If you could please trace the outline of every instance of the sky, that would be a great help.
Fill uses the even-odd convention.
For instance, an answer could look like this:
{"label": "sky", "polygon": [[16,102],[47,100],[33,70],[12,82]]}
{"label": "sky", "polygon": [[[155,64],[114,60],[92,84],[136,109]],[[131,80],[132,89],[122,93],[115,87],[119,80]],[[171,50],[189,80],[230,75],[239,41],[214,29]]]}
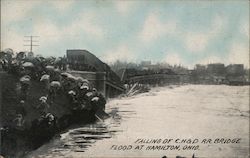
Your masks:
{"label": "sky", "polygon": [[187,67],[192,67],[198,63],[202,64],[215,63],[234,64],[243,63],[245,67],[249,67],[249,0],[235,1],[225,1],[221,0],[215,1],[204,1],[192,0],[188,1],[160,0],[137,0],[118,0],[114,1],[108,0],[47,0],[1,0],[1,50],[8,48],[12,48],[15,52],[24,51],[29,51],[29,47],[23,46],[27,38],[23,37],[32,35],[40,37],[34,38],[40,42],[36,42],[40,45],[33,48],[34,54],[40,54],[44,56],[61,56],[65,55],[67,49],[85,49],[91,52],[105,62],[111,63],[117,60],[131,62],[139,62],[143,60],[150,60],[154,63],[161,62],[166,62],[170,64],[180,64]]}

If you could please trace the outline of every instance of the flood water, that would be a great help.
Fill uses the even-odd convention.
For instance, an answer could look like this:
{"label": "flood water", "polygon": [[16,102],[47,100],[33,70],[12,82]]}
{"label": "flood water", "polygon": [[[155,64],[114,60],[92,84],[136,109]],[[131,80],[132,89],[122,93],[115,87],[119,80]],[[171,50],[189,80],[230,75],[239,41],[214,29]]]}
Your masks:
{"label": "flood water", "polygon": [[[184,86],[173,86],[153,88],[150,92],[141,94],[127,98],[119,98],[108,101],[106,111],[111,117],[103,121],[100,120],[92,124],[84,125],[78,125],[67,130],[60,135],[60,137],[55,138],[35,151],[31,152],[27,157],[44,157],[48,158],[61,157],[161,157],[165,155],[169,157],[181,156],[190,157],[194,154],[198,157],[249,157],[249,86],[199,85],[186,85]],[[154,150],[149,147],[154,145],[165,146],[163,145],[176,146],[180,145],[179,149],[164,148]],[[215,139],[238,139],[239,143],[222,143],[214,142]],[[188,141],[180,143],[181,140],[199,140],[194,144],[189,144]],[[211,139],[211,143],[200,143],[205,139]],[[144,145],[142,149],[134,149],[138,145]],[[169,143],[162,143],[163,140],[172,139]],[[149,143],[152,139],[156,140],[160,143]],[[184,149],[185,145],[189,145],[191,149]],[[143,141],[136,141],[139,139]]]}

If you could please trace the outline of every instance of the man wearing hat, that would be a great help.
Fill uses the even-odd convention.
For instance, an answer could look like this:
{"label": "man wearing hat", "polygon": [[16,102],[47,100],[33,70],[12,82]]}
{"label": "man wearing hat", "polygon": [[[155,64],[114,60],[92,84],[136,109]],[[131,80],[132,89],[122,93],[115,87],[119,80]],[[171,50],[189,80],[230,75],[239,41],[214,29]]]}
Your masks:
{"label": "man wearing hat", "polygon": [[24,126],[25,120],[23,118],[22,114],[17,114],[17,116],[13,121],[15,125],[15,128],[19,130],[24,130]]}
{"label": "man wearing hat", "polygon": [[21,82],[20,81],[21,87],[21,98],[22,100],[26,100],[27,99],[28,91],[30,87],[30,79],[26,78],[25,79],[25,80]]}
{"label": "man wearing hat", "polygon": [[69,99],[69,104],[71,105],[70,108],[74,110],[76,110],[78,105],[77,99],[76,96],[76,92],[72,90],[71,89],[68,93]]}
{"label": "man wearing hat", "polygon": [[93,88],[92,91],[92,96],[91,103],[94,109],[99,110],[97,109],[101,109],[104,110],[105,108],[106,101],[103,95],[96,90],[96,88]]}
{"label": "man wearing hat", "polygon": [[46,120],[47,119],[49,127],[51,124],[52,126],[53,121],[55,121],[55,116],[50,113],[47,113],[45,116]]}
{"label": "man wearing hat", "polygon": [[88,104],[88,99],[86,95],[89,91],[89,87],[87,85],[83,85],[80,87],[80,91],[77,97],[78,104],[79,104],[81,109],[87,106],[88,106],[89,102]]}
{"label": "man wearing hat", "polygon": [[80,88],[80,92],[79,93],[80,99],[84,99],[84,98],[86,94],[89,90],[89,87],[86,85],[82,85]]}
{"label": "man wearing hat", "polygon": [[48,103],[47,102],[47,97],[43,96],[41,97],[40,97],[39,101],[40,99],[40,103],[37,108],[38,108],[41,114],[45,114],[48,113],[49,107],[50,107]]}

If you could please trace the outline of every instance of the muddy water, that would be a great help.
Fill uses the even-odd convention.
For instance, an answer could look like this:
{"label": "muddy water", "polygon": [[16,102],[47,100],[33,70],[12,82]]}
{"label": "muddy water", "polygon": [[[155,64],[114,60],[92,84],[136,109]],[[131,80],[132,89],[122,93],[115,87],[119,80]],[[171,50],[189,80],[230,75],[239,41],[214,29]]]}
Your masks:
{"label": "muddy water", "polygon": [[[224,86],[209,86],[187,85],[188,86],[153,88],[150,92],[138,95],[133,97],[110,100],[106,110],[111,117],[103,121],[100,120],[95,123],[86,125],[80,125],[72,127],[50,142],[37,150],[29,154],[28,157],[119,157],[161,157],[165,155],[169,157],[182,156],[190,157],[194,154],[198,157],[249,157],[249,86],[242,87]],[[166,148],[159,150],[146,149],[147,146],[158,145],[180,146],[180,149]],[[214,143],[214,139],[223,139],[240,139],[239,143],[222,144]],[[188,142],[180,143],[175,139],[186,140],[198,140],[199,142],[195,144],[189,144]],[[213,143],[200,143],[205,139],[211,139]],[[161,142],[160,144],[148,143],[153,139]],[[168,139],[174,139],[169,143],[162,144],[162,141]],[[143,149],[133,149],[138,145],[144,145]],[[189,146],[193,148],[184,150],[184,146]],[[144,140],[139,143],[135,141],[139,139]],[[198,149],[194,147],[198,145]]]}

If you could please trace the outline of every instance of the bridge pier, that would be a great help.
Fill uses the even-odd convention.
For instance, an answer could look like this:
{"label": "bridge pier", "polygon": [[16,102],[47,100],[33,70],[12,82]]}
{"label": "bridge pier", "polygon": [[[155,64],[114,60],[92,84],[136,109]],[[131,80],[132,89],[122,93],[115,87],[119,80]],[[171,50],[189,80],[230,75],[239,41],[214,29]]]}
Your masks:
{"label": "bridge pier", "polygon": [[118,85],[111,81],[107,79],[106,74],[106,72],[100,72],[82,71],[69,71],[67,72],[77,77],[81,77],[86,79],[90,81],[91,87],[95,87],[98,91],[102,93],[105,98],[111,98],[121,94],[125,92],[125,88],[124,88],[120,85]]}

